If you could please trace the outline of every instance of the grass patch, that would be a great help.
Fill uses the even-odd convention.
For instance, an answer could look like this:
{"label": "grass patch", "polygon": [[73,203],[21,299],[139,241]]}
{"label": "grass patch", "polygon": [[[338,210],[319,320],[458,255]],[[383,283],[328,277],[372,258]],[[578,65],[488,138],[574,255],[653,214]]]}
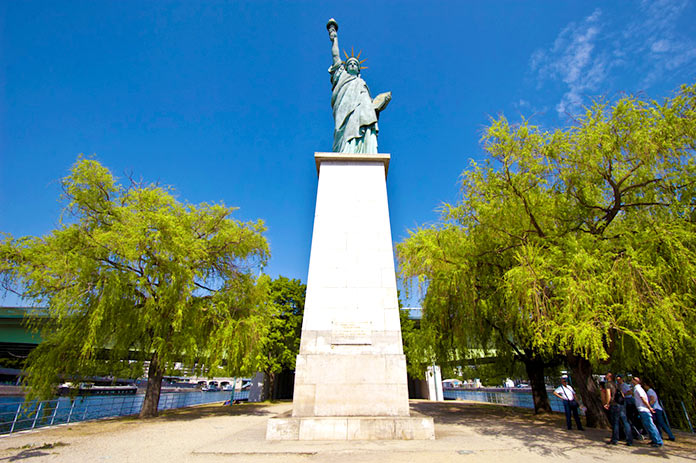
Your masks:
{"label": "grass patch", "polygon": [[20,447],[11,447],[5,450],[26,450],[30,449],[35,450],[41,450],[52,449],[67,446],[70,444],[60,441],[52,443],[44,443],[40,445],[38,444],[27,444]]}

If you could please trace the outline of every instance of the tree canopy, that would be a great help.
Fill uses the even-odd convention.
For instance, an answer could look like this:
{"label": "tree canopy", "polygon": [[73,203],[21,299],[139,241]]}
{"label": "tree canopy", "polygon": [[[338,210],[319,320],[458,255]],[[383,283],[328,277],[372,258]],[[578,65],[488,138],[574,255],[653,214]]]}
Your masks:
{"label": "tree canopy", "polygon": [[273,397],[276,375],[285,370],[294,370],[297,356],[299,352],[306,291],[306,285],[299,280],[280,276],[269,283],[269,312],[270,320],[268,329],[260,340],[258,355],[256,361],[259,370],[264,372],[266,376],[264,397]]}
{"label": "tree canopy", "polygon": [[47,308],[51,320],[40,328],[43,341],[30,355],[27,362],[29,398],[51,396],[57,383],[70,379],[125,370],[129,366],[142,368],[142,361],[149,361],[149,380],[141,416],[156,415],[162,376],[167,368],[180,361],[207,371],[223,366],[232,371],[254,357],[258,339],[267,321],[265,306],[267,277],[258,278],[253,275],[268,259],[268,245],[262,234],[265,230],[263,222],[241,222],[230,218],[235,209],[219,204],[183,204],[174,197],[171,190],[154,184],[144,185],[132,181],[126,186],[119,184],[110,171],[94,160],[79,158],[62,182],[65,209],[57,228],[45,236],[15,238],[6,234],[0,245],[0,268],[4,285],[35,305]]}
{"label": "tree canopy", "polygon": [[[493,120],[482,138],[488,159],[481,165],[475,163],[462,174],[462,199],[455,205],[444,204],[441,223],[415,231],[397,247],[403,278],[417,277],[426,290],[423,321],[451,331],[460,345],[469,343],[510,349],[522,358],[526,352],[546,362],[562,356],[574,372],[576,386],[587,408],[590,425],[604,421],[592,375],[593,369],[621,358],[621,367],[631,371],[650,371],[658,366],[689,371],[690,379],[678,389],[656,379],[659,385],[692,404],[696,382],[696,364],[687,353],[695,351],[696,313],[694,306],[696,247],[694,152],[696,145],[696,86],[685,86],[673,97],[660,102],[627,96],[612,104],[600,100],[568,127],[548,132],[525,121],[513,126],[503,117]],[[692,360],[684,367],[683,358]]]}

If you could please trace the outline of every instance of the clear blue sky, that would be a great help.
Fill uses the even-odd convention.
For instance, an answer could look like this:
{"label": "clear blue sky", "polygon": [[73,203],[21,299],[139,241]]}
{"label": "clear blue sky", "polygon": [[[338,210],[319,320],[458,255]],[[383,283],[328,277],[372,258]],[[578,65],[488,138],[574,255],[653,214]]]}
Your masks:
{"label": "clear blue sky", "polygon": [[0,230],[17,236],[45,234],[55,227],[61,210],[59,181],[81,153],[92,155],[122,179],[128,175],[173,186],[182,202],[219,202],[239,207],[237,219],[265,219],[272,253],[267,272],[306,280],[317,181],[313,152],[331,150],[333,123],[330,105],[330,44],[324,24],[332,16],[338,21],[341,48],[361,50],[369,68],[362,73],[373,94],[392,90],[393,100],[380,119],[379,149],[392,155],[388,183],[393,238],[396,243],[407,236],[407,230],[435,221],[439,204],[457,200],[459,174],[483,154],[478,141],[491,116],[502,114],[515,121],[524,116],[549,129],[564,124],[594,97],[618,98],[625,91],[662,99],[696,78],[696,5],[686,1],[605,2],[581,1],[424,2],[420,1],[345,2],[275,1],[22,1],[0,0]]}

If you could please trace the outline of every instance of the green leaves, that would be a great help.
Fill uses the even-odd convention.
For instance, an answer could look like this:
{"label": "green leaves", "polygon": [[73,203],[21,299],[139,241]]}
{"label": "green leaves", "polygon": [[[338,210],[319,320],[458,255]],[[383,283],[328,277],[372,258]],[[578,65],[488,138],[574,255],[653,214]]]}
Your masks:
{"label": "green leaves", "polygon": [[205,371],[226,361],[227,369],[241,368],[246,362],[267,322],[266,305],[267,283],[253,275],[268,259],[268,245],[262,234],[265,230],[263,222],[242,222],[230,218],[235,209],[219,204],[188,205],[178,202],[168,189],[155,185],[119,185],[110,172],[96,161],[79,158],[69,174],[62,182],[66,206],[60,227],[46,236],[15,239],[7,236],[0,245],[0,266],[6,286],[22,288],[24,297],[36,304],[47,305],[51,322],[42,328],[43,344],[28,358],[29,382],[35,395],[49,396],[57,378],[75,374],[91,374],[111,363],[150,359],[155,353],[164,367],[182,361],[203,366]]}
{"label": "green leaves", "polygon": [[451,334],[458,349],[475,342],[481,346],[551,356],[573,352],[598,363],[610,359],[620,349],[639,349],[637,355],[620,354],[644,362],[658,362],[675,357],[677,350],[692,344],[696,330],[693,295],[696,230],[694,226],[694,149],[696,145],[696,86],[684,86],[676,96],[661,103],[626,96],[615,103],[597,102],[572,126],[549,132],[524,122],[513,126],[503,116],[493,121],[481,140],[488,156],[482,165],[474,164],[462,174],[462,199],[456,204],[444,204],[441,223],[414,232],[396,247],[403,279],[415,279],[426,290],[423,326],[432,325]]}
{"label": "green leaves", "polygon": [[276,279],[271,281],[268,288],[271,305],[270,322],[260,341],[260,346],[257,358],[259,370],[269,373],[278,373],[285,369],[291,370],[295,369],[295,361],[299,352],[306,288],[299,280],[280,276]]}

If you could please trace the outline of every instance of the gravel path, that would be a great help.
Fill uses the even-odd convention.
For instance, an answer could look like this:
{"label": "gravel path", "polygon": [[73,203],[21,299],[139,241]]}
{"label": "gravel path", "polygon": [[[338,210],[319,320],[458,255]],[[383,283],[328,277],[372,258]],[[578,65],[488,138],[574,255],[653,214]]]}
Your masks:
{"label": "gravel path", "polygon": [[696,437],[685,433],[677,433],[677,442],[667,442],[662,449],[654,449],[640,441],[633,447],[605,445],[609,434],[605,430],[564,431],[564,418],[558,414],[536,417],[529,410],[492,405],[448,401],[444,402],[412,402],[412,409],[435,418],[436,441],[266,442],[265,437],[266,419],[290,409],[291,403],[261,404],[245,404],[226,408],[219,404],[167,411],[157,418],[143,421],[132,418],[124,418],[76,424],[0,437],[0,461],[55,462],[106,462],[140,463],[147,460],[177,462],[328,462],[332,463],[355,462],[405,463],[491,462],[552,461],[594,462],[607,459],[613,462],[633,462],[667,460],[671,462],[696,461]]}

